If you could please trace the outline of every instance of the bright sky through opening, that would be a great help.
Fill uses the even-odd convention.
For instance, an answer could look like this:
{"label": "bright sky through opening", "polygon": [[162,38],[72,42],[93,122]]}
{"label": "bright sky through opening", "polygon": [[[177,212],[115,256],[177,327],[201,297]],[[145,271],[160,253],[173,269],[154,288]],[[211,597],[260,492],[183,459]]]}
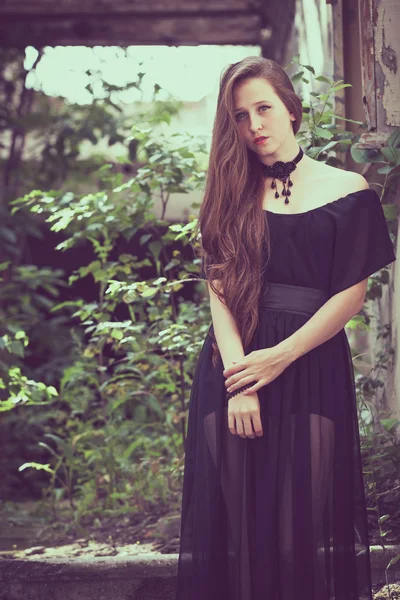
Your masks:
{"label": "bright sky through opening", "polygon": [[[128,46],[126,54],[122,48],[115,46],[101,47],[67,46],[46,47],[35,73],[28,77],[27,86],[42,90],[48,96],[61,96],[71,103],[86,104],[92,102],[92,96],[85,87],[92,81],[97,98],[102,96],[101,78],[110,84],[121,86],[136,80],[138,72],[145,73],[142,83],[142,95],[136,88],[119,95],[119,101],[129,103],[136,100],[150,101],[156,83],[167,91],[159,94],[159,99],[167,99],[169,93],[179,100],[193,102],[199,101],[205,96],[215,93],[218,88],[220,75],[224,67],[247,56],[260,56],[260,48],[255,46],[204,46]],[[37,56],[37,50],[32,47],[26,47],[25,68],[31,68]]]}

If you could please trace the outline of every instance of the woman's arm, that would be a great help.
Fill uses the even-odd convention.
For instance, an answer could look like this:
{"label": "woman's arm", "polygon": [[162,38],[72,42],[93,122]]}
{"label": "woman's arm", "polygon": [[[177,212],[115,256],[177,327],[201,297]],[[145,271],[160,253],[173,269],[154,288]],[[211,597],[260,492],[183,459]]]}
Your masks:
{"label": "woman's arm", "polygon": [[[210,307],[212,318],[214,332],[215,336],[221,356],[224,368],[232,364],[233,360],[241,360],[245,357],[242,341],[235,321],[230,311],[225,304],[220,301],[217,295],[211,288],[209,282],[207,282],[210,299]],[[215,286],[220,292],[220,280],[212,280]]]}
{"label": "woman's arm", "polygon": [[292,360],[295,360],[309,351],[333,337],[347,324],[350,319],[362,309],[367,288],[368,277],[360,282],[334,295],[300,328],[287,338],[278,344],[279,347],[282,351],[290,354]]}
{"label": "woman's arm", "polygon": [[276,378],[293,362],[301,356],[314,348],[330,339],[340,331],[352,317],[360,311],[363,305],[368,279],[368,278],[332,296],[306,323],[291,335],[272,347],[260,349],[252,352],[243,359],[237,360],[235,364],[225,368],[223,373],[226,378],[225,385],[228,392],[234,391],[244,385],[254,382],[253,386],[241,393],[245,395],[252,394]]}

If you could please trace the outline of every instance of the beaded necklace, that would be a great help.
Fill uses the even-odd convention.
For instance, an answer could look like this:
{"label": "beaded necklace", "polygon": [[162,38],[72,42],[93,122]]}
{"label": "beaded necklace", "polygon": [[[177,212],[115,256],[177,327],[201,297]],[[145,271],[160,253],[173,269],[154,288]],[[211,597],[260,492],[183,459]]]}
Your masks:
{"label": "beaded necklace", "polygon": [[[290,174],[296,169],[296,164],[300,161],[304,154],[303,150],[300,148],[299,152],[294,160],[286,162],[281,161],[277,161],[271,166],[262,164],[263,173],[265,177],[273,177],[271,188],[276,188],[276,179],[277,179],[283,182],[283,190],[281,196],[285,196],[285,204],[289,203],[288,195],[289,197],[292,193],[288,188],[293,186],[293,183],[290,178]],[[279,198],[279,193],[276,189],[275,198]],[[289,186],[286,186],[287,182]]]}

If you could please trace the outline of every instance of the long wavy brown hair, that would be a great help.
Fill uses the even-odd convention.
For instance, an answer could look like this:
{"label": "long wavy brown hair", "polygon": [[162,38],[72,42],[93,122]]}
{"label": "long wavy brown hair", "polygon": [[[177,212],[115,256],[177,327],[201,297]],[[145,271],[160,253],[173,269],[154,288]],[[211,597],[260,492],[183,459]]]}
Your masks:
{"label": "long wavy brown hair", "polygon": [[[263,251],[267,249],[267,262],[270,255],[270,238],[267,221],[262,208],[264,189],[264,179],[261,162],[255,154],[249,150],[240,135],[235,118],[233,93],[235,85],[247,78],[264,78],[273,88],[286,107],[297,118],[292,123],[294,134],[298,132],[302,118],[302,103],[284,69],[275,61],[261,57],[249,57],[228,66],[222,74],[213,129],[210,156],[204,198],[200,208],[195,237],[201,232],[200,256],[206,275],[212,289],[230,310],[238,327],[245,354],[258,324],[258,302],[261,291],[262,275],[267,263],[263,258]],[[213,341],[212,365],[217,366],[220,354],[214,334],[210,331]],[[219,279],[219,290],[212,282]]]}

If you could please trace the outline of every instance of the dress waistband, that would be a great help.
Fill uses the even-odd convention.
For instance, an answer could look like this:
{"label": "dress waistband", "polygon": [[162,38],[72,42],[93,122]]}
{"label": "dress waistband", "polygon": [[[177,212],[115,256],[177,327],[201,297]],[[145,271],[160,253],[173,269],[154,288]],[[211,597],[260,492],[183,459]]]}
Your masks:
{"label": "dress waistband", "polygon": [[329,295],[323,290],[316,288],[280,283],[267,282],[267,290],[263,292],[258,303],[260,308],[274,310],[279,310],[298,313],[308,316],[312,316],[329,299]]}

